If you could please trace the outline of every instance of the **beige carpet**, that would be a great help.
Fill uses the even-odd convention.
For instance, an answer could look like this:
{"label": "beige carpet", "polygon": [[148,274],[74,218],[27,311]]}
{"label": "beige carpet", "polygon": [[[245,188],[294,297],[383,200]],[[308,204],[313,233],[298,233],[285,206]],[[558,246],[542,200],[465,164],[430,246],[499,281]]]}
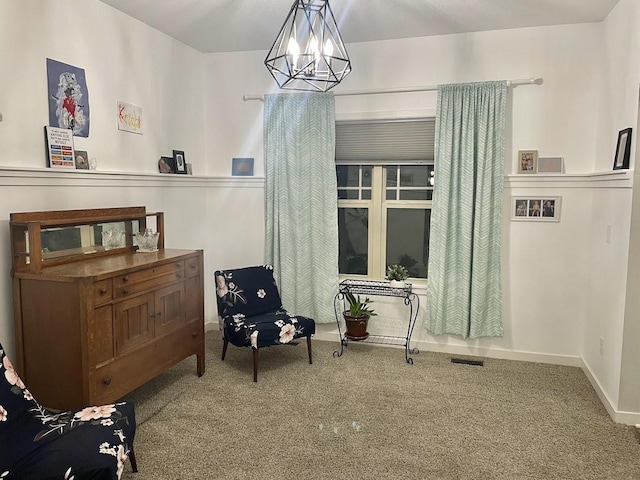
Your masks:
{"label": "beige carpet", "polygon": [[640,447],[633,428],[613,423],[580,368],[488,359],[483,367],[452,364],[448,355],[425,352],[413,356],[415,365],[405,364],[403,349],[351,343],[339,359],[331,355],[340,344],[314,340],[314,365],[308,365],[305,343],[260,350],[261,366],[257,384],[252,382],[251,351],[230,346],[224,363],[220,360],[221,344],[218,332],[207,332],[206,375],[197,378],[194,358],[190,358],[126,397],[135,403],[138,423],[135,446],[139,472],[133,475],[128,464],[124,479],[418,479],[640,479]]}

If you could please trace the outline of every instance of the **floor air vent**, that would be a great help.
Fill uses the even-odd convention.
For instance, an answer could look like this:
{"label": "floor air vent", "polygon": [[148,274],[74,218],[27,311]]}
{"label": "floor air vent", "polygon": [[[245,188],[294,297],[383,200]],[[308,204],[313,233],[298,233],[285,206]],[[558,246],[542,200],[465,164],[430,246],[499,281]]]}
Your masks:
{"label": "floor air vent", "polygon": [[456,358],[451,358],[451,362],[454,363],[459,364],[463,364],[475,366],[484,366],[484,361],[479,360],[475,360]]}

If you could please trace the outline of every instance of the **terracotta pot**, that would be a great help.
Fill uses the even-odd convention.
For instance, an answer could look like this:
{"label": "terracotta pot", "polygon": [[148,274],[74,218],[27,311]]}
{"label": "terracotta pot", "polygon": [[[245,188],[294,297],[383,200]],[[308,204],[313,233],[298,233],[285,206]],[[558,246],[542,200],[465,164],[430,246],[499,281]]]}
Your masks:
{"label": "terracotta pot", "polygon": [[349,340],[358,341],[367,339],[369,337],[369,333],[367,331],[368,321],[370,317],[369,315],[364,316],[360,317],[354,317],[349,314],[346,310],[343,314],[345,320],[346,326],[346,330],[345,335]]}

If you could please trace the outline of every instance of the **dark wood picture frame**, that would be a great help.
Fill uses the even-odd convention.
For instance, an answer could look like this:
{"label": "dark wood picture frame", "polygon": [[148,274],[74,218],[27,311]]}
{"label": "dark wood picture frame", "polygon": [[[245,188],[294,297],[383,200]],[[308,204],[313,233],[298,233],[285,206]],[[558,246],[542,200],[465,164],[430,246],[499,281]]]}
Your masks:
{"label": "dark wood picture frame", "polygon": [[624,169],[629,169],[632,132],[632,128],[630,127],[622,130],[618,133],[618,138],[614,160],[613,170]]}
{"label": "dark wood picture frame", "polygon": [[187,174],[186,158],[184,151],[178,150],[173,150],[174,173],[181,174]]}

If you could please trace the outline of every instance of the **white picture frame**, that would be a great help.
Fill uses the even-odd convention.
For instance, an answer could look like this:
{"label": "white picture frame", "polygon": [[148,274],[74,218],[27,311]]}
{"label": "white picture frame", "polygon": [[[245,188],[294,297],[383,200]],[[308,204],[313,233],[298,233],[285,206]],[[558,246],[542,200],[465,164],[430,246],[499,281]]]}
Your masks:
{"label": "white picture frame", "polygon": [[560,222],[561,204],[562,197],[558,196],[542,196],[530,195],[528,196],[513,196],[511,199],[511,221],[518,221],[553,222]]}

